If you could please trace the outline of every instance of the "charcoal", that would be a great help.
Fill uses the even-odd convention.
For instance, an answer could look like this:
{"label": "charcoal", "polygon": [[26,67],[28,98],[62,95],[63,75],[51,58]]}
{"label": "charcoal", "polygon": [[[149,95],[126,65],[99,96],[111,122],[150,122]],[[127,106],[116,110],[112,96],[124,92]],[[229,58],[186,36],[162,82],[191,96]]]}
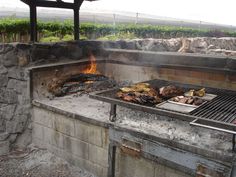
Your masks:
{"label": "charcoal", "polygon": [[106,80],[102,81],[97,81],[91,84],[90,84],[88,89],[91,91],[95,91],[104,90],[110,89],[116,86],[116,82],[113,80]]}
{"label": "charcoal", "polygon": [[115,87],[118,84],[113,80],[112,80],[105,76],[100,74],[89,74],[82,73],[74,75],[73,75],[62,78],[53,78],[52,82],[48,84],[48,91],[54,95],[55,96],[59,97],[80,92],[81,93],[88,93],[94,91],[104,90]]}
{"label": "charcoal", "polygon": [[94,81],[102,81],[109,80],[109,78],[103,75],[97,74],[89,74],[79,73],[81,74],[73,75],[68,79],[67,78],[66,82],[79,82]]}
{"label": "charcoal", "polygon": [[79,82],[66,82],[62,87],[58,88],[56,92],[54,92],[54,95],[58,97],[64,96],[70,94],[72,94],[80,92],[84,92],[86,93],[95,91],[104,90],[115,87],[116,86],[116,82],[112,80],[106,80],[104,81],[95,81],[91,83]]}
{"label": "charcoal", "polygon": [[63,84],[63,87],[68,87],[77,86],[78,84],[78,86],[84,83],[76,82],[67,82]]}

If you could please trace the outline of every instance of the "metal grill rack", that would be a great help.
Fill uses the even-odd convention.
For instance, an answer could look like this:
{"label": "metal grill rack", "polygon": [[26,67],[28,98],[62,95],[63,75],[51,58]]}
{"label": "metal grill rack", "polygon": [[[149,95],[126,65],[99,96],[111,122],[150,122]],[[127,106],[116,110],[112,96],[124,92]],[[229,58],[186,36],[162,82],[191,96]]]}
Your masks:
{"label": "metal grill rack", "polygon": [[204,104],[198,108],[194,110],[189,114],[195,116],[202,118],[214,120],[223,122],[228,123],[236,123],[236,122],[234,122],[236,118],[236,96],[232,95],[219,95],[211,101]]}
{"label": "metal grill rack", "polygon": [[[110,103],[111,104],[110,115],[110,121],[114,122],[116,119],[116,107],[117,105],[146,112],[183,120],[190,122],[190,125],[202,127],[219,131],[225,132],[233,135],[232,142],[232,147],[235,151],[236,137],[236,92],[232,91],[224,90],[213,88],[206,88],[208,92],[214,94],[218,95],[218,96],[189,113],[182,113],[163,109],[154,107],[150,107],[132,103],[128,102],[115,98],[116,92],[117,94],[118,89],[115,89],[99,92],[94,93],[90,95],[91,98]],[[174,82],[165,81],[161,80],[153,80],[151,81],[147,81],[151,84],[155,86],[165,86],[170,84],[182,87],[187,90],[190,88],[195,88],[197,89],[201,87],[187,84],[182,84]]]}

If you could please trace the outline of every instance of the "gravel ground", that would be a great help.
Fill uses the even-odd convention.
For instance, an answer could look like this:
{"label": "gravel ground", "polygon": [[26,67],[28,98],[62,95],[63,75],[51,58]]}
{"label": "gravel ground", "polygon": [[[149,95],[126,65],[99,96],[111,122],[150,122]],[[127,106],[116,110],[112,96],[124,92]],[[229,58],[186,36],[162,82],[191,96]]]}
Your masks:
{"label": "gravel ground", "polygon": [[3,177],[95,177],[94,175],[87,172],[77,167],[71,165],[62,159],[61,159],[50,153],[46,150],[42,149],[31,148],[24,151],[18,150],[16,150],[5,156],[0,156],[0,176]]}

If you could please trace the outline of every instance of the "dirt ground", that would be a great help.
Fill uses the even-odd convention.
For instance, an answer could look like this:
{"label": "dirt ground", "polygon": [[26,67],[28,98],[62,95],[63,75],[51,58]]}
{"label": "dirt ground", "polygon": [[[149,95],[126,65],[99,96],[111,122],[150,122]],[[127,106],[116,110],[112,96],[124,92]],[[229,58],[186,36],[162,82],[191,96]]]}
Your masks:
{"label": "dirt ground", "polygon": [[57,157],[46,150],[42,149],[32,148],[23,151],[21,150],[16,150],[5,156],[0,156],[0,177],[95,177],[94,175],[87,172],[77,167],[73,166],[69,164],[64,160],[60,158]]}

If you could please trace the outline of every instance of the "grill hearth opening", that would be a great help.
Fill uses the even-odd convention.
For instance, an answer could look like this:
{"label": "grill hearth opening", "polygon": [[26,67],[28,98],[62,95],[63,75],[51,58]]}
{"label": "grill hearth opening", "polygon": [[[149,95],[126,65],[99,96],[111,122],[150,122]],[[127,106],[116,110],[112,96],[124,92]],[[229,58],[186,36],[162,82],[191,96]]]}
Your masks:
{"label": "grill hearth opening", "polygon": [[[109,89],[113,88],[118,84],[115,80],[108,77],[104,75],[98,70],[97,63],[95,56],[93,54],[89,54],[88,60],[88,64],[84,64],[83,68],[73,69],[74,70],[68,72],[68,70],[55,70],[55,72],[54,77],[51,77],[48,81],[47,79],[47,84],[43,84],[41,85],[46,85],[46,88],[49,93],[54,97],[59,97],[74,94],[87,94],[91,92]],[[59,73],[59,72],[63,72],[64,73]]]}

